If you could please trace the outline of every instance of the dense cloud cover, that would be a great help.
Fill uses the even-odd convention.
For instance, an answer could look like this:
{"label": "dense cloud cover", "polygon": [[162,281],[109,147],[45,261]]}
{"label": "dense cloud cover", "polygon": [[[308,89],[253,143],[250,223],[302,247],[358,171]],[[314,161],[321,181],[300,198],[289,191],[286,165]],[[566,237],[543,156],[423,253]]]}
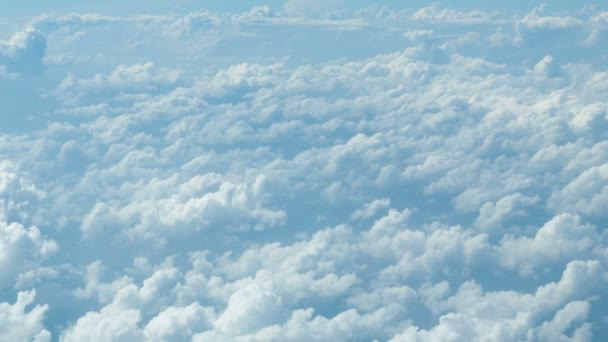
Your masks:
{"label": "dense cloud cover", "polygon": [[179,9],[153,14],[48,13],[31,16],[14,25],[4,25],[0,43],[0,233],[0,341],[601,341],[608,338],[608,73],[608,12],[593,6],[565,13],[547,6],[521,9],[470,10],[438,5],[417,8],[371,7],[353,8],[344,1],[289,1],[281,5],[255,7],[245,12]]}

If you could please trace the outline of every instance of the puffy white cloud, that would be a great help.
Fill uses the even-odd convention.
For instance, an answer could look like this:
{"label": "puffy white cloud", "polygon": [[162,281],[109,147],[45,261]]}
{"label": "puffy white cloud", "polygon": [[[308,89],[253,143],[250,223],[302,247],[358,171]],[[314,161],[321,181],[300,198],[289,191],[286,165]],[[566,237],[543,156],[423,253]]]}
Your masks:
{"label": "puffy white cloud", "polygon": [[19,221],[28,219],[28,206],[36,200],[44,198],[45,192],[39,189],[25,176],[14,163],[7,160],[0,160],[0,220],[5,221]]}
{"label": "puffy white cloud", "polygon": [[[156,270],[138,286],[130,279],[124,278],[108,284],[99,282],[96,274],[101,266],[98,262],[88,266],[86,288],[75,291],[76,296],[82,298],[97,296],[100,303],[110,302],[98,311],[89,311],[81,317],[63,332],[60,341],[100,340],[117,341],[144,341],[147,335],[160,337],[176,333],[169,327],[163,327],[163,321],[167,320],[172,321],[172,317],[175,312],[170,311],[160,314],[159,318],[151,321],[149,329],[146,333],[141,326],[142,318],[149,316],[148,312],[158,312],[161,305],[158,301],[174,284],[177,277],[177,271],[172,268],[160,268]],[[186,322],[173,321],[177,325],[190,323],[195,324],[200,321],[187,318],[188,310],[182,311],[179,315]]]}
{"label": "puffy white cloud", "polygon": [[[491,292],[485,293],[476,283],[464,283],[453,297],[448,298],[441,306],[446,305],[443,309],[449,312],[441,316],[438,324],[430,329],[421,329],[417,327],[410,327],[394,337],[391,341],[414,341],[435,340],[439,341],[480,340],[490,339],[496,341],[527,340],[576,340],[589,341],[591,336],[590,325],[584,321],[589,309],[589,302],[579,300],[584,299],[592,288],[604,286],[607,277],[598,261],[581,262],[577,261],[569,263],[559,282],[547,284],[538,288],[534,294],[522,294],[512,291]],[[553,319],[544,321],[547,317],[548,312],[555,312]],[[572,325],[575,329],[570,332],[571,336],[566,336],[566,332]]]}
{"label": "puffy white cloud", "polygon": [[215,323],[217,329],[227,334],[237,336],[255,332],[261,329],[283,321],[286,317],[287,312],[281,302],[281,297],[277,296],[272,290],[253,285],[244,287],[236,292],[231,296],[226,308]]}
{"label": "puffy white cloud", "polygon": [[539,267],[551,267],[553,263],[560,261],[593,259],[597,258],[603,261],[607,258],[606,244],[602,235],[598,233],[596,228],[590,225],[581,223],[580,217],[568,214],[561,214],[551,219],[538,230],[533,238],[522,237],[516,238],[512,235],[505,235],[501,243],[498,261],[511,268],[518,268],[521,273],[528,276],[534,275]]}
{"label": "puffy white cloud", "polygon": [[561,189],[557,190],[551,195],[549,205],[558,210],[569,210],[573,212],[595,216],[605,217],[606,213],[604,204],[608,198],[608,186],[606,186],[606,179],[608,179],[608,164],[604,164],[599,166],[595,166],[583,172]]}
{"label": "puffy white cloud", "polygon": [[[191,270],[179,270],[166,263],[152,271],[141,268],[150,275],[137,286],[131,279],[119,278],[109,284],[97,281],[98,263],[89,266],[86,288],[80,291],[81,295],[106,293],[110,298],[101,302],[109,303],[98,312],[89,312],[64,333],[64,338],[84,338],[84,333],[101,334],[102,329],[109,333],[105,338],[151,338],[162,340],[193,335],[194,340],[216,339],[225,340],[317,340],[358,338],[431,339],[441,340],[486,338],[510,340],[537,336],[542,340],[554,336],[590,337],[590,325],[586,319],[591,303],[587,299],[601,289],[608,278],[603,265],[607,249],[593,227],[581,225],[580,218],[570,215],[556,217],[541,228],[533,240],[506,238],[497,245],[490,246],[484,237],[458,228],[438,225],[421,230],[407,228],[410,213],[392,210],[359,235],[353,235],[351,228],[340,226],[318,232],[311,239],[286,246],[271,244],[248,249],[236,259],[227,255],[211,260],[207,252],[191,255]],[[559,282],[542,283],[532,294],[513,290],[486,291],[475,281],[462,281],[456,272],[464,274],[466,279],[489,265],[501,267],[503,273],[520,266],[527,272],[530,259],[545,267],[560,262],[559,270],[565,269]],[[440,316],[439,325],[429,330],[419,328],[423,321],[414,314],[421,311]],[[323,310],[325,300],[348,305],[333,315],[317,314],[310,305]],[[438,279],[449,279],[458,289],[454,294],[448,282],[429,283]],[[162,303],[182,302],[182,305],[163,309]],[[359,279],[340,274],[348,270],[356,274]],[[418,287],[403,286],[403,282],[422,285]],[[103,338],[102,335],[85,335],[91,338]],[[589,259],[589,261],[569,261],[574,259]],[[545,278],[541,271],[536,279]],[[574,324],[573,333],[567,328]]]}
{"label": "puffy white cloud", "polygon": [[569,123],[575,130],[582,132],[588,132],[597,129],[602,129],[607,124],[608,120],[608,111],[604,103],[594,103],[580,109],[575,115]]}
{"label": "puffy white cloud", "polygon": [[[330,319],[322,316],[315,316],[312,309],[294,311],[290,319],[282,325],[276,325],[261,330],[255,334],[240,336],[238,340],[251,341],[300,341],[304,340],[313,341],[342,340],[349,340],[370,338],[390,332],[390,328],[387,329],[383,324],[398,315],[399,312],[393,309],[390,306],[365,315],[360,314],[355,310],[349,310],[341,313]],[[206,337],[205,334],[194,337],[202,340]]]}
{"label": "puffy white cloud", "polygon": [[540,198],[537,196],[531,197],[525,196],[519,193],[515,193],[515,194],[502,197],[496,203],[488,202],[483,205],[479,210],[479,215],[475,221],[474,225],[485,231],[491,231],[500,229],[504,221],[514,217],[526,215],[526,211],[539,202]]}
{"label": "puffy white cloud", "polygon": [[[185,307],[170,307],[162,311],[147,324],[144,330],[147,340],[162,341],[186,340],[198,332],[206,331],[211,329],[215,314],[212,309],[202,307],[197,303],[193,303]],[[266,314],[264,311],[260,314]]]}
{"label": "puffy white cloud", "polygon": [[48,307],[47,305],[37,305],[29,310],[26,308],[34,302],[36,295],[36,290],[17,293],[17,299],[14,304],[6,303],[0,303],[0,339],[7,341],[25,341],[46,342],[51,341],[51,333],[45,329],[43,321]]}
{"label": "puffy white cloud", "polygon": [[[237,184],[223,181],[218,174],[208,174],[204,176],[196,176],[181,184],[177,184],[177,178],[172,176],[169,180],[152,180],[151,184],[134,193],[134,199],[121,208],[112,208],[103,203],[97,203],[90,213],[85,217],[82,227],[83,234],[88,237],[108,229],[119,229],[123,226],[133,225],[129,234],[154,237],[160,231],[160,238],[165,238],[167,230],[179,234],[209,229],[220,224],[235,231],[256,230],[263,230],[282,224],[287,216],[283,211],[267,209],[262,206],[265,178],[261,176],[255,179],[253,184]],[[181,189],[181,194],[174,193],[175,189]]]}
{"label": "puffy white cloud", "polygon": [[386,198],[381,199],[377,199],[365,204],[362,208],[358,209],[351,215],[351,219],[355,220],[362,219],[368,219],[374,216],[378,211],[390,207],[390,199]]}
{"label": "puffy white cloud", "polygon": [[88,298],[95,297],[100,303],[105,304],[110,302],[119,290],[131,284],[132,280],[128,277],[124,277],[115,280],[111,283],[106,283],[100,282],[100,278],[105,268],[99,260],[88,265],[86,269],[86,273],[84,277],[86,287],[77,289],[75,292],[76,297],[81,298]]}
{"label": "puffy white cloud", "polygon": [[[588,302],[580,301],[573,301],[558,311],[552,321],[543,323],[537,330],[537,335],[539,340],[548,341],[592,341],[593,336],[592,331],[592,325],[588,323],[583,323],[586,319],[590,310],[590,306]],[[578,323],[581,326],[576,327],[571,337],[566,335],[566,331],[573,325]]]}
{"label": "puffy white cloud", "polygon": [[3,271],[0,275],[0,289],[16,285],[21,288],[27,277],[34,281],[46,272],[41,273],[36,271],[41,263],[59,250],[58,242],[43,236],[39,228],[35,226],[26,227],[18,221],[29,221],[28,212],[30,205],[30,201],[35,201],[45,194],[39,190],[20,175],[13,165],[7,162],[0,162],[0,267]]}
{"label": "puffy white cloud", "polygon": [[137,323],[141,320],[139,311],[130,309],[123,310],[111,308],[107,308],[99,312],[90,312],[78,319],[75,325],[69,328],[61,335],[60,340],[63,342],[88,340],[109,341],[144,341],[144,333],[137,328]]}

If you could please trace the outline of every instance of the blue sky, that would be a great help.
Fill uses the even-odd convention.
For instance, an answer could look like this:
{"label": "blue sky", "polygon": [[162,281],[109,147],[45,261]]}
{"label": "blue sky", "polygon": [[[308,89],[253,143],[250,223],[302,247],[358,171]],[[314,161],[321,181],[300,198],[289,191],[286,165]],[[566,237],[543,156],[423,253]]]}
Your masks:
{"label": "blue sky", "polygon": [[607,66],[608,16],[604,3],[553,2],[542,5],[529,1],[495,3],[467,1],[323,1],[303,0],[238,2],[196,1],[111,1],[8,2],[0,5],[0,289],[0,341],[602,341],[607,338],[608,238],[608,139]]}
{"label": "blue sky", "polygon": [[[261,1],[257,0],[244,2],[240,1],[223,2],[207,0],[183,0],[178,2],[165,0],[135,0],[126,2],[118,0],[94,1],[60,0],[52,3],[32,0],[17,3],[8,3],[3,5],[4,21],[11,21],[16,17],[23,20],[28,17],[45,13],[97,12],[116,15],[151,13],[165,13],[172,10],[196,10],[205,9],[220,12],[232,12],[245,11],[253,7],[268,5],[275,9],[279,9],[283,7],[286,1],[278,0]],[[467,10],[481,9],[486,10],[501,10],[524,11],[539,5],[536,1],[521,0],[495,3],[466,0],[461,1],[449,0],[431,2],[420,0],[401,1],[395,0],[382,0],[371,2],[363,0],[353,0],[349,1],[337,1],[335,8],[353,10],[372,6],[384,6],[394,9],[398,9],[406,7],[418,8],[433,4],[445,7],[459,8]],[[583,3],[578,3],[570,1],[552,1],[544,3],[549,5],[551,11],[578,11],[585,7],[592,6],[602,10],[606,5],[600,1],[587,1]]]}

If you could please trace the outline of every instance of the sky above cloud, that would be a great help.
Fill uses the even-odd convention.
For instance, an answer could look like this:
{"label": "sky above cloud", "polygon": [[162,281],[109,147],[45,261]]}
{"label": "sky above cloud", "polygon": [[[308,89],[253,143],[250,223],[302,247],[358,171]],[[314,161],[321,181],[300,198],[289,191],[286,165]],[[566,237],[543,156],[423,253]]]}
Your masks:
{"label": "sky above cloud", "polygon": [[458,1],[439,2],[278,0],[224,3],[213,1],[66,1],[0,5],[0,276],[0,341],[602,341],[608,338],[608,226],[608,49],[608,8],[601,2],[537,4],[526,0],[499,4]]}

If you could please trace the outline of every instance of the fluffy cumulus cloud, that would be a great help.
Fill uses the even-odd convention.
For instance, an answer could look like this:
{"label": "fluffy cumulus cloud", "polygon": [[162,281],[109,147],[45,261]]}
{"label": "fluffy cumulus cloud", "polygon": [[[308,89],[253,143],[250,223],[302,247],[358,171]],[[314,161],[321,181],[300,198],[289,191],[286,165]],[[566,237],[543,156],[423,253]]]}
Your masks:
{"label": "fluffy cumulus cloud", "polygon": [[60,5],[53,12],[38,10],[0,27],[0,87],[3,104],[0,119],[0,341],[602,341],[608,338],[608,235],[608,108],[605,63],[608,14],[601,6],[566,9],[549,6],[526,8],[407,7],[394,5],[363,7],[351,1],[287,1],[269,5],[166,8],[108,4],[99,14]]}
{"label": "fluffy cumulus cloud", "polygon": [[0,303],[0,338],[7,341],[24,341],[26,340],[40,342],[47,342],[51,340],[51,335],[49,331],[44,328],[43,320],[48,307],[47,305],[37,305],[30,309],[26,308],[35,300],[36,294],[35,290],[25,292],[18,292],[15,304],[5,303]]}
{"label": "fluffy cumulus cloud", "polygon": [[47,268],[45,272],[41,267],[46,260],[58,251],[58,245],[56,241],[46,238],[36,226],[23,226],[29,221],[28,213],[31,209],[31,204],[45,195],[22,176],[13,164],[3,160],[0,164],[0,267],[3,271],[0,275],[0,288],[4,289],[12,287],[26,281],[35,281],[41,277],[54,275],[53,268]]}

